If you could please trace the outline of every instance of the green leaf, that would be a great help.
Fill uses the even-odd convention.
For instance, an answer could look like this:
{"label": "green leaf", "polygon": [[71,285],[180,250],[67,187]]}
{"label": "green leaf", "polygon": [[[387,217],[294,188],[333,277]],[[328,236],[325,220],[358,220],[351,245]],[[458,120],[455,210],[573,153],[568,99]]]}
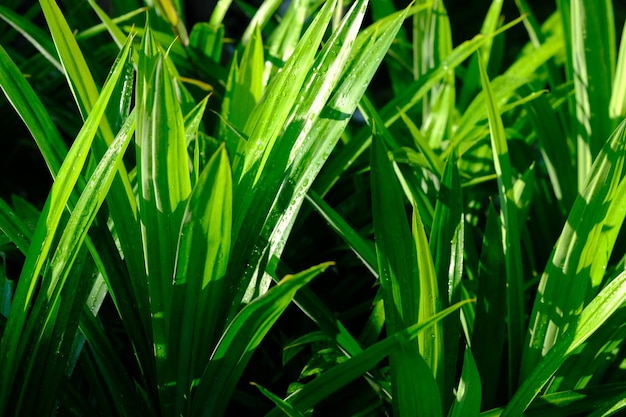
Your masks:
{"label": "green leaf", "polygon": [[[429,249],[432,254],[440,304],[443,309],[461,299],[461,282],[464,266],[463,256],[465,249],[465,230],[463,198],[456,158],[454,153],[446,163],[437,198],[430,239]],[[458,351],[458,341],[460,330],[460,324],[458,318],[453,316],[443,321],[444,359],[443,368],[442,392],[447,393],[448,399],[444,393],[444,405],[450,401],[456,380]]]}
{"label": "green leaf", "polygon": [[[27,255],[27,260],[22,270],[7,324],[7,328],[0,344],[0,363],[4,365],[0,369],[0,381],[3,386],[11,386],[24,352],[18,350],[18,345],[27,316],[29,306],[34,297],[40,274],[49,257],[57,230],[62,227],[61,218],[89,153],[90,145],[96,133],[113,90],[122,73],[123,68],[130,49],[130,39],[126,46],[120,53],[120,58],[114,68],[94,108],[73,144],[59,171],[41,216]],[[10,392],[9,390],[0,390],[0,412],[4,413]]]}
{"label": "green leaf", "polygon": [[376,255],[374,250],[370,243],[364,239],[334,210],[316,193],[311,190],[307,195],[307,200],[320,215],[327,221],[329,225],[349,246],[374,276],[378,276],[378,268]]}
{"label": "green leaf", "polygon": [[525,106],[530,116],[530,122],[537,132],[538,141],[555,196],[560,202],[564,209],[572,206],[577,194],[577,186],[575,166],[571,152],[562,152],[569,148],[568,139],[554,107],[546,96],[542,95],[531,101]]}
{"label": "green leaf", "polygon": [[481,380],[479,372],[470,349],[466,348],[465,352],[461,377],[459,384],[456,390],[456,398],[448,417],[463,417],[478,416],[480,412],[482,388],[481,387]]}
{"label": "green leaf", "polygon": [[190,35],[189,44],[189,49],[201,57],[209,58],[215,62],[220,62],[223,48],[224,36],[224,26],[213,26],[207,23],[199,22],[193,25]]}
{"label": "green leaf", "polygon": [[[142,282],[145,278],[142,249],[138,244],[140,240],[140,227],[137,217],[137,203],[126,169],[122,164],[111,187],[112,191],[107,197],[110,213],[118,233],[119,241],[133,276],[132,286],[135,293],[139,295],[136,300],[143,321],[146,322],[148,312],[145,306],[148,297],[142,289]],[[42,0],[40,4],[63,66],[65,75],[83,120],[92,112],[99,95],[98,90],[87,63],[63,14],[54,0]],[[122,115],[122,120],[103,120],[93,143],[95,157],[100,159],[114,138],[111,123],[124,121],[126,115]],[[125,94],[113,107],[117,107],[117,112],[107,109],[107,117],[114,113],[118,118],[125,110],[124,106],[130,104],[130,88],[133,82],[132,66],[127,64],[124,69],[125,85],[118,90]]]}
{"label": "green leaf", "polygon": [[44,57],[61,72],[64,72],[53,44],[48,35],[39,27],[27,19],[14,12],[6,7],[0,6],[0,17],[23,35]]}
{"label": "green leaf", "polygon": [[[415,251],[417,256],[417,271],[419,279],[419,321],[424,321],[438,312],[442,309],[438,282],[429,245],[419,211],[413,202],[412,228],[411,228]],[[443,384],[444,372],[444,333],[443,326],[439,323],[432,326],[429,331],[421,334],[418,338],[421,353],[440,386]]]}
{"label": "green leaf", "polygon": [[[445,77],[476,51],[489,37],[478,36],[463,43],[453,50],[450,54],[441,64],[413,82],[402,94],[395,97],[379,111],[385,126],[390,126],[401,117],[402,112],[406,113],[424,98],[424,97],[441,79]],[[316,181],[315,190],[323,197],[338,179],[371,144],[371,129],[367,127],[354,139],[350,141],[332,161]],[[361,33],[360,38],[367,39],[375,29],[376,25]],[[500,29],[494,36],[514,25],[517,21],[513,21]],[[459,123],[461,131],[466,124]],[[367,60],[356,60],[356,62],[371,62]],[[557,50],[562,46],[558,45],[553,50]],[[523,68],[524,64],[519,66]]]}
{"label": "green leaf", "polygon": [[20,116],[33,137],[52,175],[56,176],[67,153],[67,148],[59,132],[46,109],[18,68],[9,56],[4,48],[0,45],[0,85],[7,98]]}
{"label": "green leaf", "polygon": [[582,191],[591,168],[592,163],[615,126],[608,113],[610,96],[607,92],[611,91],[615,61],[615,51],[616,47],[613,8],[611,0],[588,2],[580,0],[572,0],[570,5],[572,46],[570,59],[573,71],[571,75],[575,90],[575,132],[577,140],[578,174],[579,191]]}
{"label": "green leaf", "polygon": [[223,412],[239,378],[254,351],[271,327],[291,302],[297,291],[334,263],[328,262],[309,269],[294,275],[287,275],[274,287],[262,296],[257,298],[245,307],[241,311],[229,325],[212,355],[207,367],[198,384],[191,409],[192,415],[203,416],[219,415]]}
{"label": "green leaf", "polygon": [[20,219],[15,211],[2,199],[0,199],[0,230],[5,234],[9,241],[14,243],[19,250],[24,254],[27,254],[30,243],[32,239],[32,232],[24,222]]}
{"label": "green leaf", "polygon": [[[289,2],[289,7],[283,18],[276,29],[272,33],[267,43],[269,55],[278,58],[284,62],[287,61],[295,49],[299,40],[307,18],[309,5],[307,1],[303,0],[297,0]],[[266,76],[272,76],[278,69],[272,66],[266,70]]]}
{"label": "green leaf", "polygon": [[278,408],[288,417],[304,417],[304,414],[303,414],[290,404],[263,387],[255,383],[250,383],[258,388],[262,394],[275,403]]}
{"label": "green leaf", "polygon": [[[475,94],[480,85],[480,71],[478,59],[478,55],[473,56],[465,75],[467,82],[463,83],[463,88],[460,95],[460,108],[466,108],[471,96]],[[501,22],[501,16],[503,4],[503,0],[492,0],[482,25],[480,33],[483,35],[488,35],[496,31]],[[494,38],[490,37],[479,49],[480,53],[483,58],[485,64],[489,66]]]}
{"label": "green leaf", "polygon": [[[249,150],[251,169],[244,176],[235,194],[244,193],[242,208],[235,213],[235,231],[239,230],[240,218],[245,214],[245,227],[249,230],[264,230],[263,237],[255,242],[243,242],[236,244],[251,248],[234,252],[254,255],[245,257],[250,266],[244,275],[247,293],[242,299],[247,300],[254,291],[262,293],[268,284],[267,277],[261,277],[265,260],[281,254],[306,193],[337,142],[366,87],[401,24],[404,13],[393,16],[375,26],[379,31],[367,37],[362,36],[367,30],[358,35],[358,29],[366,10],[366,0],[353,5],[338,30],[328,41],[312,65],[306,56],[304,67],[295,64],[304,50],[311,49],[311,44],[306,39],[313,26],[309,28],[285,67],[268,88],[267,100],[262,99],[248,123],[252,126],[259,108],[263,109],[261,114],[271,111],[267,119],[259,117],[247,145]],[[261,135],[280,115],[285,102],[292,105],[281,134],[272,144],[273,130]],[[283,82],[293,82],[295,77],[299,82],[294,88],[305,88],[293,98],[291,91],[285,91]],[[272,184],[274,192],[269,193],[260,186],[253,189],[258,195],[248,192],[257,183]],[[278,82],[288,69],[294,73],[290,79]],[[319,13],[330,16],[329,2]],[[299,80],[299,72],[308,68],[306,78]],[[258,208],[253,214],[249,208],[253,201]],[[256,153],[260,139],[262,154]],[[278,100],[275,107],[272,100]],[[241,275],[233,271],[237,278]]]}
{"label": "green leaf", "polygon": [[140,393],[121,361],[118,354],[105,334],[100,322],[89,312],[84,312],[80,321],[80,330],[85,336],[89,344],[90,355],[99,372],[98,376],[102,379],[101,393],[107,392],[113,400],[111,404],[120,416],[145,416],[147,404],[141,397]]}
{"label": "green leaf", "polygon": [[400,114],[404,122],[411,132],[417,147],[424,156],[432,172],[441,178],[443,171],[443,162],[439,156],[435,154],[435,153],[429,144],[425,136],[405,113],[400,110]]}
{"label": "green leaf", "polygon": [[[610,245],[601,244],[607,232],[603,231],[608,218],[608,211],[612,201],[617,197],[616,193],[623,170],[626,122],[622,122],[610,138],[596,160],[594,164],[583,193],[576,200],[556,246],[541,279],[530,320],[529,333],[522,366],[522,375],[528,375],[536,366],[538,362],[558,340],[571,325],[576,323],[582,309],[593,297],[601,283],[604,265],[600,262],[594,266],[599,248],[610,252]],[[606,262],[608,258],[605,253],[599,258]],[[619,219],[619,215],[612,219]]]}
{"label": "green leaf", "polygon": [[510,390],[515,387],[518,375],[518,366],[521,359],[521,350],[524,331],[524,316],[523,305],[524,301],[523,286],[523,274],[520,241],[520,228],[517,208],[513,185],[513,174],[508,149],[507,141],[500,112],[494,99],[493,94],[483,61],[479,54],[480,72],[487,108],[493,157],[498,184],[498,193],[501,203],[502,241],[505,264],[507,288],[507,320],[509,356],[509,378]]}
{"label": "green leaf", "polygon": [[[129,143],[134,129],[134,117],[130,117],[118,136],[96,168],[74,208],[44,275],[42,286],[46,290],[45,297],[39,297],[29,320],[29,325],[23,337],[35,346],[40,356],[32,356],[25,369],[36,368],[36,364],[41,362],[43,354],[48,350],[50,355],[56,355],[62,358],[68,354],[66,350],[73,334],[71,325],[62,325],[64,319],[78,327],[76,311],[80,311],[90,291],[92,281],[85,279],[81,282],[81,277],[89,273],[76,268],[76,263],[80,262],[81,250],[85,256],[84,244],[88,230],[105,198],[118,168],[125,150]],[[61,380],[66,365],[61,361],[54,366],[48,365],[45,378],[37,378],[35,373],[32,378],[47,383]],[[47,322],[44,327],[31,336],[29,331],[32,323],[40,323]],[[48,341],[65,340],[66,349]],[[41,394],[41,402],[44,406],[47,400],[51,406],[55,397],[45,399]],[[68,297],[67,293],[76,295],[72,302],[63,302]],[[22,374],[30,376],[28,370]],[[47,390],[49,398],[52,393]]]}
{"label": "green leaf", "polygon": [[221,116],[225,120],[220,127],[220,138],[226,142],[231,155],[236,155],[245,149],[245,142],[238,140],[237,131],[243,131],[251,113],[261,98],[263,91],[263,81],[262,76],[264,68],[263,44],[260,30],[257,30],[244,50],[240,64],[236,56],[231,67],[222,107]]}
{"label": "green leaf", "polygon": [[230,304],[226,295],[224,279],[228,262],[231,243],[232,199],[232,183],[230,167],[225,148],[222,146],[208,163],[190,197],[184,214],[176,258],[176,269],[172,294],[172,307],[169,319],[168,361],[171,372],[171,385],[176,387],[176,414],[183,413],[186,398],[192,397],[189,391],[193,380],[200,377],[223,329],[225,314]]}
{"label": "green leaf", "polygon": [[626,272],[622,272],[605,287],[600,292],[584,309],[581,313],[556,342],[528,375],[503,412],[502,417],[516,416],[521,415],[542,388],[568,357],[598,329],[626,300]]}
{"label": "green leaf", "polygon": [[221,26],[223,22],[225,16],[233,0],[218,0],[216,4],[210,19],[209,24],[214,27]]}
{"label": "green leaf", "polygon": [[[88,0],[89,4],[93,9],[101,20],[114,41],[118,46],[118,47],[122,47],[124,43],[126,37],[122,31],[117,25],[104,11],[94,0]],[[128,17],[131,17],[135,14],[132,14]]]}
{"label": "green leaf", "polygon": [[[395,333],[420,320],[431,317],[430,306],[421,307],[422,300],[420,284],[424,278],[419,274],[417,278],[414,272],[426,267],[422,261],[419,265],[415,244],[412,240],[402,197],[402,192],[382,140],[375,135],[371,154],[373,215],[380,280],[383,293],[387,329],[388,333]],[[437,366],[432,361],[436,359],[429,347],[421,346],[416,342],[404,341],[390,353],[391,383],[393,394],[394,415],[442,415],[440,394],[433,374],[438,368],[429,369],[422,352],[426,353],[431,366]],[[432,288],[423,288],[427,296],[432,296]],[[428,252],[428,244],[424,243]]]}
{"label": "green leaf", "polygon": [[52,0],[42,0],[40,4],[48,25],[70,87],[83,117],[83,119],[86,119],[98,97],[98,90],[94,81],[90,70],[69,26],[57,4]]}
{"label": "green leaf", "polygon": [[489,407],[494,406],[496,401],[496,392],[487,388],[499,386],[502,375],[499,367],[493,365],[502,362],[506,329],[506,299],[501,295],[506,293],[506,280],[500,279],[505,273],[502,243],[502,229],[500,219],[491,203],[488,208],[478,271],[478,285],[475,318],[471,341],[472,351],[481,376],[483,391],[483,407]]}
{"label": "green leaf", "polygon": [[142,224],[143,253],[149,293],[153,339],[159,390],[164,407],[173,406],[172,391],[167,388],[169,382],[168,349],[169,320],[172,318],[170,300],[172,296],[172,279],[175,269],[176,253],[184,210],[191,192],[191,181],[186,143],[186,136],[182,112],[166,56],[157,44],[149,27],[145,32],[139,57],[136,92],[137,124],[136,140],[137,150],[137,174],[139,209],[138,213]]}
{"label": "green leaf", "polygon": [[626,22],[625,24],[622,33],[619,52],[617,59],[617,63],[611,98],[609,105],[609,116],[612,118],[622,118],[626,116]]}
{"label": "green leaf", "polygon": [[[366,372],[387,356],[394,354],[394,349],[402,348],[416,339],[418,334],[473,300],[464,300],[442,311],[431,317],[425,322],[414,324],[400,331],[369,347],[362,352],[333,367],[289,396],[286,400],[300,411],[308,410],[327,397]],[[276,409],[266,415],[269,417],[277,417],[281,415]],[[426,367],[427,375],[431,372]]]}

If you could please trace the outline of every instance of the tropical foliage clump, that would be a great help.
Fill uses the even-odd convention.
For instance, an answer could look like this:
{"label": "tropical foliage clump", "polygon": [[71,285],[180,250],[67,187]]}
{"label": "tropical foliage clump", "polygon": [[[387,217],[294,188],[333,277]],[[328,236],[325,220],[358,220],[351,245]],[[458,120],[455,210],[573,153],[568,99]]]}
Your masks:
{"label": "tropical foliage clump", "polygon": [[[106,3],[42,0],[31,6],[8,0],[0,8],[0,89],[5,148],[0,177],[0,416],[219,416],[223,415],[452,416],[609,416],[626,408],[625,350],[626,246],[621,230],[626,216],[624,165],[626,150],[626,46],[616,30],[623,23],[624,9],[610,1],[559,0],[545,19],[524,0],[514,1],[519,17],[504,19],[502,0],[492,0],[479,33],[464,42],[454,43],[449,1],[264,1],[259,4],[218,0],[207,21],[195,22],[183,0],[112,0]],[[525,35],[521,46],[506,39],[514,30]],[[230,25],[231,14],[246,24]]]}

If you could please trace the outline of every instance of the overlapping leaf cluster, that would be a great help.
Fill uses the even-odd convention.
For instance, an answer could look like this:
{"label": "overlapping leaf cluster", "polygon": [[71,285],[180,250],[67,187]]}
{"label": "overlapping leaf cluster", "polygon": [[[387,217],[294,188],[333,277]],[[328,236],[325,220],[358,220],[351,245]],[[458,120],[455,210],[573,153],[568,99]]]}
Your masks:
{"label": "overlapping leaf cluster", "polygon": [[[215,416],[237,413],[277,415],[511,416],[524,415],[612,415],[625,408],[626,379],[622,369],[626,291],[625,248],[620,233],[626,213],[624,195],[626,48],[618,43],[613,2],[559,1],[553,14],[540,24],[525,0],[516,0],[520,18],[502,21],[503,0],[492,0],[479,35],[455,46],[444,0],[418,1],[405,6],[389,1],[264,1],[259,7],[218,0],[209,21],[188,25],[182,0],[111,1],[104,10],[93,0],[83,3],[42,0],[25,12],[15,0],[1,5],[0,86],[7,100],[2,103],[7,128],[35,144],[54,182],[40,207],[14,195],[0,201],[0,415]],[[529,40],[512,62],[501,63],[506,32],[523,25]],[[250,17],[233,44],[226,18],[237,10]],[[319,286],[306,285],[328,269]],[[48,30],[33,23],[41,15]]]}

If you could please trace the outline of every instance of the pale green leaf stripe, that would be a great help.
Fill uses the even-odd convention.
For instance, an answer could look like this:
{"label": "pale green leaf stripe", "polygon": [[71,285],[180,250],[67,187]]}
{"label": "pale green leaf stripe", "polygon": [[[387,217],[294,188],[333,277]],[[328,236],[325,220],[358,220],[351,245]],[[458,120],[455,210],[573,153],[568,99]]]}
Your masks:
{"label": "pale green leaf stripe", "polygon": [[29,20],[17,14],[6,7],[0,6],[0,17],[18,31],[53,65],[61,72],[63,72],[63,68],[60,62],[54,46],[49,37],[44,31]]}
{"label": "pale green leaf stripe", "polygon": [[[292,111],[293,116],[289,123],[302,126],[294,139],[289,159],[296,166],[306,167],[318,164],[312,163],[304,164],[300,161],[306,160],[306,156],[311,156],[311,152],[303,152],[299,149],[315,150],[315,145],[320,142],[323,144],[327,141],[319,141],[318,137],[310,134],[320,118],[332,119],[336,124],[343,125],[342,121],[351,115],[349,108],[355,107],[364,89],[354,89],[346,96],[335,90],[341,88],[341,83],[348,72],[352,78],[367,85],[367,79],[363,80],[363,73],[359,71],[349,70],[355,58],[354,51],[358,52],[362,46],[364,50],[370,49],[358,43],[359,30],[368,5],[368,0],[360,0],[354,3],[338,29],[328,41],[326,46],[317,58],[306,79],[305,84],[307,94],[295,102],[295,107]],[[329,102],[332,94],[338,97],[344,96],[345,103]],[[324,114],[325,109],[329,114]]]}
{"label": "pale green leaf stripe", "polygon": [[[292,174],[292,178],[296,181],[295,202],[299,208],[306,191],[317,177],[323,165],[338,141],[349,120],[347,116],[353,114],[359,101],[364,98],[364,92],[401,26],[406,16],[407,10],[389,16],[361,32],[357,37],[349,57],[347,67],[342,69],[341,79],[329,99],[324,108],[304,139],[302,143],[307,151],[295,159],[297,171]],[[294,221],[296,212],[283,215],[281,223],[288,226],[282,232],[276,233],[272,236],[272,240],[279,243],[272,248],[276,253],[280,253],[285,242],[285,237]],[[301,116],[307,118],[305,107]],[[356,13],[361,9],[354,9]]]}
{"label": "pale green leaf stripe", "polygon": [[248,119],[261,97],[263,90],[262,74],[265,66],[263,48],[262,35],[258,30],[244,48],[240,65],[238,57],[235,58],[229,74],[225,93],[222,105],[221,118],[226,120],[220,124],[220,138],[226,142],[231,155],[236,155],[237,149],[243,149],[245,142],[239,140],[239,131],[243,131]]}
{"label": "pale green leaf stripe", "polygon": [[481,78],[489,122],[491,144],[501,203],[502,237],[506,273],[507,291],[507,309],[509,360],[509,378],[510,386],[514,387],[517,382],[519,365],[524,337],[524,313],[523,276],[518,213],[515,199],[513,183],[513,175],[504,128],[500,113],[494,98],[493,93],[480,52],[478,58]]}
{"label": "pale green leaf stripe", "polygon": [[571,57],[568,57],[572,64],[575,95],[575,128],[578,162],[578,190],[582,190],[594,159],[615,127],[614,121],[609,118],[608,109],[615,65],[615,33],[612,1],[608,0],[590,1],[572,0],[570,5],[572,46]]}
{"label": "pale green leaf stripe", "polygon": [[[296,110],[290,108],[286,126],[279,126],[283,134],[271,149],[266,146],[257,173],[263,168],[263,183],[276,184],[278,195],[269,197],[273,199],[262,206],[273,212],[259,221],[265,231],[269,245],[252,251],[259,258],[246,260],[259,271],[263,270],[258,261],[261,256],[270,257],[281,253],[305,194],[337,141],[374,71],[388,47],[384,42],[391,42],[394,33],[390,33],[389,22],[384,32],[381,27],[380,39],[371,38],[372,43],[381,42],[380,49],[359,42],[353,43],[357,27],[364,14],[365,0],[354,4],[340,30],[339,34],[331,38],[303,81],[309,87],[306,94],[293,98],[292,107],[299,98]],[[379,55],[378,61],[374,55],[369,59],[346,58],[346,52],[351,48],[356,53]],[[335,89],[327,102],[320,101],[329,97],[328,92],[316,95],[320,88]],[[246,183],[240,184],[238,188],[245,191],[254,180],[245,177]],[[289,61],[294,61],[298,50],[306,43],[303,39]],[[240,209],[235,218],[239,219],[241,213],[250,216],[251,212]],[[266,170],[270,153],[272,157],[272,168]],[[247,197],[246,205],[260,199]],[[255,273],[252,268],[243,276],[247,277]],[[261,101],[261,105],[268,111],[267,102]],[[400,25],[395,15],[391,22]],[[348,62],[355,66],[345,68]],[[278,77],[285,73],[283,68]],[[254,223],[246,218],[247,224]],[[323,9],[327,14],[331,9]],[[249,172],[249,178],[255,172]],[[335,59],[334,52],[339,58]]]}
{"label": "pale green leaf stripe", "polygon": [[[63,66],[66,78],[84,121],[87,118],[98,98],[98,89],[84,57],[63,14],[54,0],[41,0],[40,4]],[[129,179],[124,166],[120,166],[120,173],[113,185],[114,191],[111,198],[113,209],[112,217],[120,223],[119,207],[125,208],[129,205],[128,210],[135,211],[135,201]],[[94,143],[96,150],[100,149],[103,154],[105,149],[113,140],[114,136],[109,123],[106,119],[101,123],[98,137]],[[125,247],[131,246],[125,243]]]}
{"label": "pale green leaf stripe", "polygon": [[[93,110],[80,131],[61,167],[43,211],[28,252],[27,261],[22,270],[6,329],[0,344],[0,363],[6,365],[0,368],[0,386],[10,386],[15,374],[23,352],[18,351],[18,344],[29,306],[32,300],[41,270],[48,257],[57,229],[61,226],[60,221],[69,199],[78,180],[90,150],[90,146],[96,134],[112,92],[123,71],[124,64],[129,53],[132,39],[129,38],[99,97]],[[9,390],[0,390],[0,415],[4,412],[8,399]]]}
{"label": "pale green leaf stripe", "polygon": [[[402,343],[414,341],[418,334],[422,332],[468,303],[475,300],[465,300],[455,304],[431,317],[424,322],[412,325],[384,339],[369,347],[362,352],[329,369],[297,391],[291,395],[285,400],[301,411],[308,410],[327,397],[349,383],[357,379],[387,356]],[[265,417],[278,417],[282,415],[278,409],[274,409]]]}
{"label": "pale green leaf stripe", "polygon": [[[440,298],[446,294],[439,294],[439,287],[429,244],[417,205],[413,201],[412,234],[417,260],[419,283],[419,321],[422,322],[434,315],[442,309]],[[427,331],[418,336],[420,352],[431,369],[436,381],[441,384],[444,377],[444,335],[442,323],[436,323]]]}
{"label": "pale green leaf stripe", "polygon": [[610,103],[609,106],[609,114],[611,118],[626,117],[626,21],[622,33],[622,34],[619,52],[617,60],[617,64]]}
{"label": "pale green leaf stripe", "polygon": [[[237,237],[234,246],[233,256],[240,259],[233,259],[230,273],[239,283],[235,284],[234,296],[236,300],[249,299],[256,288],[251,288],[249,284],[257,270],[262,274],[265,268],[258,264],[269,258],[267,247],[268,235],[277,228],[278,216],[268,219],[271,210],[282,184],[290,182],[289,191],[294,191],[292,183],[286,176],[287,167],[285,162],[292,147],[287,145],[279,146],[277,141],[287,122],[308,73],[315,60],[315,56],[331,17],[334,0],[326,3],[304,34],[292,56],[266,89],[264,95],[247,120],[243,133],[250,136],[246,142],[239,141],[240,146],[232,157],[233,181],[235,185],[234,195],[239,203],[234,207],[233,220],[233,235]],[[287,196],[276,211],[282,214],[290,205],[291,219],[299,207],[299,203],[290,201],[293,196]],[[260,175],[266,175],[265,184],[272,184],[272,190],[254,186]],[[239,300],[233,304],[229,317],[233,317],[238,307]],[[265,169],[270,155],[274,158],[272,169]],[[268,280],[264,279],[259,288],[260,292],[264,291]],[[246,234],[238,232],[244,227],[249,230]],[[264,232],[263,240],[256,238]],[[256,204],[255,211],[249,208]],[[259,239],[266,242],[258,244]]]}
{"label": "pale green leaf stripe", "polygon": [[203,394],[194,396],[191,408],[191,414],[200,417],[208,417],[222,414],[233,391],[240,377],[252,354],[271,327],[291,302],[297,291],[330,266],[333,262],[327,262],[311,268],[294,275],[287,275],[275,286],[262,296],[255,299],[245,307],[241,311],[229,325],[212,355],[207,367],[198,384],[196,392]]}
{"label": "pale green leaf stripe", "polygon": [[187,147],[195,137],[197,141],[197,136],[199,128],[201,124],[206,108],[208,102],[209,96],[208,96],[203,99],[189,112],[185,115],[184,120],[186,143]]}
{"label": "pale green leaf stripe", "polygon": [[591,268],[590,273],[594,287],[599,285],[604,276],[619,233],[626,217],[626,199],[622,198],[626,195],[626,182],[622,179],[614,193],[614,197],[611,201],[605,217],[603,226],[599,231],[596,246],[592,249],[586,252],[591,262]]}
{"label": "pale green leaf stripe", "polygon": [[623,271],[604,288],[600,292],[581,313],[578,319],[557,341],[544,358],[538,363],[530,374],[524,381],[503,412],[501,417],[511,417],[520,416],[530,404],[550,378],[573,352],[593,334],[626,300],[626,271]]}
{"label": "pale green leaf stripe", "polygon": [[188,148],[192,141],[194,142],[193,163],[193,170],[191,180],[192,188],[197,183],[201,168],[200,163],[200,141],[201,143],[199,129],[208,103],[209,95],[202,100],[190,111],[185,115],[184,120],[186,144]]}

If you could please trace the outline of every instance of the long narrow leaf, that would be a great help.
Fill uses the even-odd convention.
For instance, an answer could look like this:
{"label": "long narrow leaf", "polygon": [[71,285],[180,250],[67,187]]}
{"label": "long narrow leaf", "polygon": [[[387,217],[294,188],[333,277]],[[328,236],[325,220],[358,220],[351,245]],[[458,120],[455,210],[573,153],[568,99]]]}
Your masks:
{"label": "long narrow leaf", "polygon": [[229,302],[225,295],[225,277],[231,243],[232,203],[232,183],[230,167],[225,148],[221,147],[208,163],[190,197],[182,223],[178,248],[174,286],[172,294],[172,320],[170,324],[168,345],[171,349],[168,356],[172,373],[176,388],[176,414],[182,414],[185,399],[192,395],[188,391],[192,384],[192,380],[200,377],[221,332]]}
{"label": "long narrow leaf", "polygon": [[541,357],[545,355],[567,328],[576,321],[585,304],[592,298],[601,282],[603,269],[599,267],[592,268],[610,205],[616,195],[624,163],[624,155],[626,122],[622,122],[613,134],[594,163],[584,191],[576,200],[540,282],[531,317],[527,342],[522,365],[522,375],[528,375],[534,368]]}
{"label": "long narrow leaf", "polygon": [[[367,348],[363,352],[332,368],[289,396],[286,400],[301,412],[309,409],[338,389],[362,375],[386,357],[392,354],[394,349],[414,340],[420,333],[473,300],[465,300],[447,308],[431,317],[425,322],[412,325]],[[281,415],[279,411],[275,409],[266,416],[269,417],[277,417]]]}
{"label": "long narrow leaf", "polygon": [[220,415],[223,411],[226,404],[225,399],[230,397],[241,374],[252,354],[262,339],[292,300],[295,295],[296,291],[329,267],[333,263],[324,263],[294,275],[289,275],[284,278],[274,287],[264,295],[256,299],[244,308],[230,324],[212,355],[209,363],[198,385],[196,394],[193,399],[192,414],[199,416],[207,416]]}
{"label": "long narrow leaf", "polygon": [[535,368],[526,379],[509,403],[502,414],[502,417],[509,417],[521,415],[549,379],[570,355],[596,331],[626,300],[626,272],[622,272],[604,288],[589,304],[582,312],[578,318],[557,341],[542,360],[538,362]]}
{"label": "long narrow leaf", "polygon": [[[373,214],[380,279],[383,293],[388,333],[394,333],[421,319],[420,275],[416,276],[418,269],[417,255],[406,216],[401,191],[386,150],[380,139],[375,136],[372,149],[372,182]],[[433,373],[437,369],[429,369],[422,355],[423,349],[429,353],[428,360],[432,360],[430,349],[413,342],[406,341],[390,353],[391,380],[394,414],[399,416],[420,415],[436,416],[442,414],[440,396]]]}
{"label": "long narrow leaf", "polygon": [[[121,75],[130,47],[130,40],[124,49],[105,86],[97,101],[97,105],[90,115],[74,143],[61,167],[41,216],[27,255],[27,261],[22,271],[5,333],[0,344],[0,361],[3,365],[0,371],[0,382],[2,386],[11,386],[11,382],[16,373],[22,352],[18,351],[18,344],[29,306],[34,295],[39,276],[51,250],[55,234],[60,226],[61,217],[88,155],[90,145],[95,135],[114,87]],[[9,394],[9,390],[0,390],[0,413],[5,409]]]}
{"label": "long narrow leaf", "polygon": [[485,95],[489,122],[493,158],[498,181],[498,192],[502,207],[501,217],[503,230],[502,231],[507,287],[507,310],[509,358],[509,377],[510,389],[514,388],[517,382],[518,365],[521,358],[521,347],[524,336],[523,291],[523,277],[518,212],[514,195],[513,182],[513,175],[504,128],[499,111],[495,102],[484,64],[479,56],[479,61],[481,81]]}

